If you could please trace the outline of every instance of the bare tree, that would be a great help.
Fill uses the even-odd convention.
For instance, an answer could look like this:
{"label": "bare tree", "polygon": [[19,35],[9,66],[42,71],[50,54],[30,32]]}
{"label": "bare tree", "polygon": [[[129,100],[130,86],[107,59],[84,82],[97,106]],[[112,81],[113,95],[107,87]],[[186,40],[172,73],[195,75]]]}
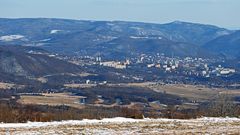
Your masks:
{"label": "bare tree", "polygon": [[229,93],[220,93],[215,100],[211,101],[209,108],[208,109],[210,110],[206,110],[208,114],[210,114],[212,116],[222,117],[231,116],[236,116],[238,106],[234,103],[233,98]]}

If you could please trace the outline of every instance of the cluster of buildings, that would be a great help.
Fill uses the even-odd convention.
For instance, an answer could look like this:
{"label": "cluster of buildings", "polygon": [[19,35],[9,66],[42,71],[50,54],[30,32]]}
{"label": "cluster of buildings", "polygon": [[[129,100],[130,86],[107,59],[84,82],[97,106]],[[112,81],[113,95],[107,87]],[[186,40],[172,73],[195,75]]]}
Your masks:
{"label": "cluster of buildings", "polygon": [[126,69],[129,64],[130,66],[130,60],[126,60],[125,62],[116,61],[112,61],[100,62],[101,67],[102,66],[105,66],[114,68],[119,69]]}
{"label": "cluster of buildings", "polygon": [[205,70],[202,71],[202,75],[206,77],[215,76],[225,76],[233,74],[237,71],[236,70],[232,68],[227,68],[223,67],[220,65],[219,65],[216,67],[208,67],[208,65],[205,65]]}
{"label": "cluster of buildings", "polygon": [[199,76],[207,77],[214,76],[223,76],[230,75],[236,73],[236,70],[233,68],[227,68],[220,65],[216,66],[212,65],[217,61],[210,59],[197,58],[187,57],[183,58],[175,57],[168,57],[163,54],[149,55],[143,54],[136,58],[127,59],[127,60],[123,62],[117,61],[107,61],[103,62],[101,61],[102,59],[98,57],[96,59],[100,64],[101,66],[105,66],[114,68],[119,69],[125,69],[133,64],[137,65],[137,64],[141,65],[145,65],[145,67],[150,69],[152,68],[156,68],[163,71],[168,72],[180,73],[181,74]]}
{"label": "cluster of buildings", "polygon": [[[135,58],[132,59],[131,64],[139,64],[146,65],[146,68],[156,68],[163,71],[167,72],[171,72],[188,75],[201,76],[205,77],[216,76],[226,76],[231,75],[237,72],[236,69],[227,67],[223,67],[222,65],[215,65],[213,64],[219,62],[219,61],[212,59],[197,58],[187,57],[183,58],[175,57],[169,57],[165,56],[162,54],[152,55],[148,55],[144,54],[139,57],[134,59]],[[130,63],[131,62],[127,63],[130,64]]]}
{"label": "cluster of buildings", "polygon": [[175,70],[179,67],[178,63],[172,63],[170,64],[166,63],[162,64],[158,63],[156,64],[147,64],[147,68],[151,68],[155,67],[153,68],[163,69],[163,70],[171,72],[171,71]]}
{"label": "cluster of buildings", "polygon": [[121,62],[109,61],[105,62],[101,62],[100,64],[101,66],[105,66],[114,68],[119,69],[126,69],[127,68],[127,64],[124,62],[125,63]]}
{"label": "cluster of buildings", "polygon": [[168,73],[172,73],[185,75],[198,76],[208,77],[215,76],[226,76],[234,74],[237,72],[235,68],[224,67],[220,65],[214,65],[214,63],[219,63],[219,60],[202,58],[184,57],[186,58],[174,57],[175,56],[170,57],[158,53],[156,54],[139,54],[139,56],[135,57],[131,57],[125,60],[108,60],[104,59],[99,55],[95,57],[93,56],[82,56],[67,58],[63,57],[62,59],[67,59],[71,62],[80,65],[84,66],[85,65],[96,65],[114,68],[117,69],[126,69],[130,67],[136,68],[140,68],[144,67],[148,69],[149,70],[153,69],[157,69],[160,71],[164,71]]}

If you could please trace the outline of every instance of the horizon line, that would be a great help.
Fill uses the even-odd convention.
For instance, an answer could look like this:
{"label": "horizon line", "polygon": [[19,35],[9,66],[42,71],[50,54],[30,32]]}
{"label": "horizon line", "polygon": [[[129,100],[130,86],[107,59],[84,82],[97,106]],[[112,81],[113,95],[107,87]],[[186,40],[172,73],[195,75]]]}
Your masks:
{"label": "horizon line", "polygon": [[56,17],[0,17],[0,19],[60,19],[65,20],[82,21],[87,21],[104,22],[123,22],[136,23],[140,23],[153,24],[160,25],[174,23],[174,22],[187,23],[203,25],[214,26],[220,28],[222,28],[235,31],[236,30],[240,30],[240,27],[235,27],[231,26],[227,27],[217,25],[208,23],[196,22],[192,21],[178,20],[174,20],[161,23],[160,22],[150,21],[143,21],[127,20],[109,20],[105,19],[107,20],[93,19],[82,19],[72,18]]}

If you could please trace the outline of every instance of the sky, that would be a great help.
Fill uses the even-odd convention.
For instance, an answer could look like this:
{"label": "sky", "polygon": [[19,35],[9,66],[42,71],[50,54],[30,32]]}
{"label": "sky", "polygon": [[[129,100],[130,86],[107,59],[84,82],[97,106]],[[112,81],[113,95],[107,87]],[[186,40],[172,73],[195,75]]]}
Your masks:
{"label": "sky", "polygon": [[63,18],[67,19],[90,20],[94,20],[115,21],[113,20],[130,21],[144,22],[161,23],[159,24],[175,21],[175,20],[182,21],[199,23],[216,25],[222,27],[232,29],[240,29],[240,0],[0,0],[0,18]]}

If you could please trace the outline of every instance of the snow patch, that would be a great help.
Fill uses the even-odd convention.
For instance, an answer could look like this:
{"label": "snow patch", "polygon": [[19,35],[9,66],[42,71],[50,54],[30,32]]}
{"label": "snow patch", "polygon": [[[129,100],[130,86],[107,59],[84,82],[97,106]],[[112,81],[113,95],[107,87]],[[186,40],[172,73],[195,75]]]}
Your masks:
{"label": "snow patch", "polygon": [[143,121],[143,118],[142,120],[138,119],[125,118],[121,117],[117,117],[115,118],[105,118],[101,120],[97,120],[95,119],[91,120],[87,119],[79,120],[70,120],[66,121],[52,122],[36,122],[18,123],[0,123],[0,128],[24,128],[41,127],[53,126],[66,125],[85,125],[90,124],[107,123],[127,123]]}
{"label": "snow patch", "polygon": [[63,30],[52,30],[51,29],[50,34],[56,34],[62,31]]}
{"label": "snow patch", "polygon": [[136,27],[129,27],[132,29],[138,30],[142,30],[144,28]]}
{"label": "snow patch", "polygon": [[134,36],[130,36],[130,38],[135,39],[148,39],[150,37],[140,37]]}
{"label": "snow patch", "polygon": [[98,124],[100,123],[105,124],[109,123],[116,124],[128,123],[143,122],[148,122],[146,121],[155,122],[196,122],[201,122],[199,121],[206,122],[214,123],[233,122],[240,122],[240,118],[230,118],[228,117],[224,118],[220,118],[206,117],[195,119],[185,119],[187,120],[179,119],[168,119],[164,118],[154,119],[147,118],[141,119],[135,119],[129,118],[117,117],[115,118],[105,118],[101,120],[97,120],[95,119],[91,120],[87,119],[79,120],[73,120],[54,122],[36,122],[18,123],[0,123],[0,128],[24,128],[43,127],[51,126],[70,125],[81,125]]}
{"label": "snow patch", "polygon": [[46,42],[51,40],[51,38],[47,38],[49,39],[44,39],[38,41],[40,42]]}
{"label": "snow patch", "polygon": [[177,20],[171,23],[175,24],[183,24],[183,22]]}
{"label": "snow patch", "polygon": [[217,36],[221,36],[228,35],[231,33],[225,30],[222,31],[218,31],[217,34],[216,32]]}
{"label": "snow patch", "polygon": [[218,118],[204,117],[196,119],[168,119],[164,118],[154,119],[147,118],[143,119],[135,119],[116,117],[118,118],[107,118],[100,120],[90,120],[86,119],[82,120],[72,120],[56,122],[39,122],[17,123],[7,123],[9,124],[0,123],[0,134],[19,134],[23,135],[28,134],[80,134],[100,134],[104,135],[119,134],[175,134],[177,133],[182,134],[196,133],[203,134],[227,134],[225,133],[234,134],[239,134],[240,122],[240,118],[228,118],[230,117],[222,118]]}
{"label": "snow patch", "polygon": [[114,25],[113,23],[107,23],[107,25],[111,26],[115,26]]}
{"label": "snow patch", "polygon": [[155,37],[141,36],[130,36],[130,38],[135,39],[157,39],[161,40],[163,38],[161,37]]}
{"label": "snow patch", "polygon": [[117,38],[119,37],[109,36],[102,36],[102,38],[108,40],[112,40]]}
{"label": "snow patch", "polygon": [[11,41],[21,39],[25,37],[22,35],[4,35],[6,36],[1,36],[0,39],[2,41],[10,42]]}

